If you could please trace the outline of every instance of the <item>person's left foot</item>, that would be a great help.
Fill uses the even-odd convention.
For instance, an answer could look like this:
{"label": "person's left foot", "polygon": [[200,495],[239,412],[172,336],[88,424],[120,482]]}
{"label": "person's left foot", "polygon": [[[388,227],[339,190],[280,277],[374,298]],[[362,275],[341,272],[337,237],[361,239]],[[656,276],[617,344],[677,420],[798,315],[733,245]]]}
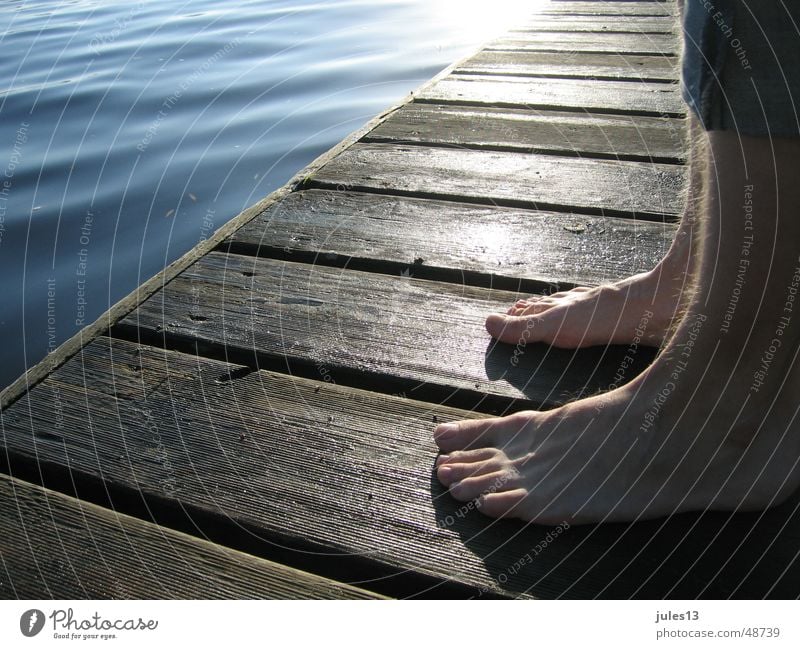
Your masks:
{"label": "person's left foot", "polygon": [[546,296],[537,296],[519,300],[503,314],[490,314],[486,320],[486,329],[495,339],[512,344],[543,343],[562,348],[577,348],[598,345],[637,343],[657,347],[663,343],[676,316],[684,281],[679,273],[667,276],[660,266],[653,270],[635,275],[615,283],[592,287],[580,287]]}
{"label": "person's left foot", "polygon": [[519,300],[503,314],[490,314],[486,320],[486,328],[493,338],[515,345],[539,342],[563,348],[574,348],[613,344],[629,345],[633,343],[659,347],[666,341],[674,324],[680,321],[678,314],[683,295],[688,289],[686,278],[694,263],[691,241],[691,218],[685,213],[672,246],[663,259],[650,271],[637,274],[615,282],[594,287],[580,287],[546,296],[537,296]]}

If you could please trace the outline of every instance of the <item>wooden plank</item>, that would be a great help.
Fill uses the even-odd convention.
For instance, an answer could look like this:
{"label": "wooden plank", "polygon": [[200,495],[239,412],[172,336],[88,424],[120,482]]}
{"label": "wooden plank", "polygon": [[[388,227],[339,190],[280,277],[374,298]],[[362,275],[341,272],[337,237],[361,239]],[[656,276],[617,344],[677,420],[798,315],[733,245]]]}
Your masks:
{"label": "wooden plank", "polygon": [[677,18],[673,16],[592,16],[568,15],[546,15],[536,14],[526,23],[517,28],[512,29],[511,32],[544,32],[548,31],[575,32],[635,33],[640,34],[675,34],[680,27]]}
{"label": "wooden plank", "polygon": [[417,100],[445,103],[550,109],[556,110],[569,108],[583,112],[590,112],[679,117],[685,115],[685,106],[681,98],[678,84],[608,81],[576,79],[501,77],[489,75],[458,75],[454,74],[427,88],[417,95]]}
{"label": "wooden plank", "polygon": [[[405,271],[417,277],[498,288],[518,289],[523,279],[535,280],[539,286],[558,283],[593,285],[616,280],[653,267],[664,256],[674,236],[676,226],[641,221],[522,210],[350,192],[313,190],[296,192],[237,231],[230,239],[236,252],[357,269],[379,270],[397,276]],[[453,240],[452,233],[458,232],[457,242]]]}
{"label": "wooden plank", "polygon": [[682,162],[685,157],[686,123],[681,119],[628,116],[615,116],[587,113],[429,104],[416,102],[403,107],[361,141],[427,144],[534,153],[547,153],[666,163]]}
{"label": "wooden plank", "polygon": [[0,475],[0,500],[5,504],[0,510],[0,596],[6,599],[315,599],[365,599],[381,597],[366,591],[242,553],[116,512],[4,475]]}
{"label": "wooden plank", "polygon": [[[472,530],[480,538],[482,521],[474,515],[457,525],[436,524],[457,511],[458,505],[431,483],[435,448],[431,439],[432,413],[444,419],[469,413],[261,371],[243,376],[240,368],[219,362],[103,339],[93,343],[4,414],[5,443],[19,465],[25,460],[68,467],[77,482],[88,476],[110,481],[144,497],[179,500],[202,534],[210,524],[207,519],[220,518],[242,533],[265,539],[264,544],[304,550],[309,559],[347,564],[349,558],[371,565],[374,576],[386,568],[408,579],[407,571],[428,575],[431,585],[443,580],[463,585],[463,594],[470,596],[486,586],[491,593],[503,590],[491,577],[491,566],[496,562],[493,529],[477,542],[486,544],[479,556],[464,547],[461,534]],[[539,528],[512,545],[511,553],[547,532]],[[510,590],[523,591],[530,584],[514,579]],[[53,407],[62,413],[63,427],[54,426]],[[510,554],[498,563],[510,563]]]}
{"label": "wooden plank", "polygon": [[376,143],[354,145],[306,179],[304,186],[379,192],[544,210],[570,211],[657,220],[678,218],[683,206],[682,189],[687,171],[679,166],[620,161],[585,159],[513,152],[498,152]]}
{"label": "wooden plank", "polygon": [[580,1],[558,0],[560,1],[547,3],[537,11],[536,15],[564,15],[571,16],[576,15],[599,16],[670,16],[677,15],[676,3],[672,2],[620,1],[605,0],[601,1]]}
{"label": "wooden plank", "polygon": [[517,32],[491,42],[486,49],[509,51],[541,51],[564,52],[619,53],[629,55],[646,55],[677,56],[680,50],[676,36],[656,34],[652,35],[573,32],[560,32],[522,33]]}
{"label": "wooden plank", "polygon": [[[223,535],[229,541],[251,538],[255,549],[268,552],[276,546],[303,550],[296,554],[317,564],[373,574],[375,589],[387,585],[389,578],[408,581],[407,594],[428,597],[449,586],[449,596],[472,597],[493,593],[548,597],[743,597],[796,597],[800,594],[796,553],[798,533],[797,499],[765,514],[683,516],[637,524],[571,528],[563,531],[511,521],[490,521],[446,495],[431,474],[436,450],[431,439],[432,416],[442,420],[475,416],[462,411],[262,371],[249,373],[221,362],[101,338],[4,413],[4,443],[13,467],[26,465],[60,467],[79,485],[92,479],[146,501],[156,515],[165,501],[177,503],[199,533]],[[550,532],[552,537],[545,550],[533,552]]]}
{"label": "wooden plank", "polygon": [[558,52],[507,52],[483,50],[456,68],[454,72],[461,75],[466,74],[547,77],[555,77],[650,82],[677,81],[679,77],[676,58],[604,53],[599,54],[576,52],[567,54]]}
{"label": "wooden plank", "polygon": [[[492,341],[483,326],[487,313],[503,311],[519,296],[515,293],[415,279],[413,266],[394,276],[213,252],[164,288],[164,292],[148,300],[122,321],[127,336],[166,337],[175,344],[198,342],[208,353],[271,369],[280,367],[315,379],[329,376],[337,382],[389,392],[404,392],[411,397],[496,411],[508,407],[510,398],[524,400],[529,407],[544,407],[601,389],[603,369],[613,376],[625,353],[625,348],[591,348],[578,352],[531,345],[513,362],[514,346]],[[643,354],[640,369],[652,358]]]}

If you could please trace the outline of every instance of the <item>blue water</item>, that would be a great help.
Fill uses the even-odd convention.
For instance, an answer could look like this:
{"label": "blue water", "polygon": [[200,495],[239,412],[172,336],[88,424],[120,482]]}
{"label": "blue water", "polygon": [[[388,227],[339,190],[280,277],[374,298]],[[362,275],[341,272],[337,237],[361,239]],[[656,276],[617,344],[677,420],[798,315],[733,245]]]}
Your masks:
{"label": "blue water", "polygon": [[492,3],[448,0],[301,2],[252,0],[124,3],[44,0],[0,3],[0,265],[2,273],[0,386],[5,386],[105,310],[245,208],[286,182],[294,173],[379,112],[516,20],[512,9],[524,10],[524,3],[499,0]]}

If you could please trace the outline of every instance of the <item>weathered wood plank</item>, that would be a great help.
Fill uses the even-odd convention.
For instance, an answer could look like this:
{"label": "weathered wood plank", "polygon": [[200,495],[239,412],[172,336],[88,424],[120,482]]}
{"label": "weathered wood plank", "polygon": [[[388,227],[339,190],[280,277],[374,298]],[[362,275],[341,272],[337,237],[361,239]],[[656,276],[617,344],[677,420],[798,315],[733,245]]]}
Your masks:
{"label": "weathered wood plank", "polygon": [[295,192],[237,231],[231,238],[234,251],[349,268],[379,270],[396,275],[406,271],[417,277],[516,290],[523,279],[535,280],[540,290],[543,284],[565,283],[591,285],[616,280],[653,267],[664,256],[674,236],[675,226],[641,221],[522,210],[350,192],[313,190]]}
{"label": "weathered wood plank", "polygon": [[[380,589],[382,570],[407,579],[417,572],[428,576],[427,586],[442,581],[463,585],[463,595],[476,595],[479,589],[502,590],[492,577],[492,566],[511,564],[514,553],[548,531],[537,527],[498,552],[494,528],[482,533],[485,521],[473,515],[450,525],[436,523],[456,513],[458,506],[431,481],[435,449],[431,437],[432,413],[443,419],[474,415],[436,406],[265,372],[243,375],[239,368],[221,362],[100,339],[4,413],[5,443],[17,464],[30,461],[68,467],[77,482],[86,476],[110,481],[146,498],[165,498],[181,502],[202,535],[215,517],[246,534],[263,539],[266,550],[273,544],[307,551],[305,558],[316,563],[367,563]],[[566,587],[581,575],[568,566],[563,573],[546,579],[542,590]],[[507,589],[522,593],[532,583],[517,577]],[[62,426],[54,425],[53,408],[62,413]],[[520,525],[506,526],[506,536],[520,532]],[[482,547],[478,553],[465,548],[462,537],[466,532],[469,548]]]}
{"label": "weathered wood plank", "polygon": [[414,102],[395,112],[392,117],[368,134],[362,141],[428,144],[536,153],[548,153],[670,163],[681,162],[685,158],[686,124],[683,119],[603,115],[595,113],[585,113],[429,104]]}
{"label": "weathered wood plank", "polygon": [[[372,593],[233,550],[116,512],[4,475],[0,476],[0,597],[7,599],[280,599],[363,599],[381,597]],[[44,432],[39,421],[37,431]]]}
{"label": "weathered wood plank", "polygon": [[608,0],[587,2],[583,1],[560,0],[556,2],[549,2],[538,10],[536,15],[564,15],[571,16],[576,15],[599,16],[670,16],[677,15],[676,2],[648,2],[614,1]]}
{"label": "weathered wood plank", "polygon": [[[728,597],[761,597],[770,590],[774,598],[800,595],[796,548],[799,537],[796,499],[766,514],[679,516],[667,521],[556,530],[509,521],[490,521],[446,495],[431,474],[436,450],[431,439],[432,415],[441,420],[475,416],[467,412],[260,371],[250,373],[220,362],[100,338],[4,413],[4,442],[13,467],[25,464],[59,466],[75,481],[101,480],[148,502],[157,515],[162,500],[177,502],[201,534],[222,535],[232,542],[247,536],[258,550],[268,552],[278,544],[319,565],[363,569],[378,578],[370,585],[379,588],[389,581],[378,576],[391,574],[395,580],[412,580],[406,594],[431,597],[437,585],[448,585],[462,596],[498,593],[552,597]],[[543,551],[534,550],[551,532],[551,540]],[[755,561],[759,568],[743,582]]]}
{"label": "weathered wood plank", "polygon": [[546,15],[536,14],[528,22],[517,28],[512,29],[511,32],[544,32],[548,31],[571,32],[635,33],[640,34],[675,34],[679,26],[677,18],[673,16],[595,16],[565,15]]}
{"label": "weathered wood plank", "polygon": [[386,144],[358,144],[348,149],[307,179],[305,186],[381,192],[546,210],[562,210],[659,220],[677,218],[683,206],[682,193],[686,171],[681,166],[619,161],[574,158],[512,152],[496,152]]}
{"label": "weathered wood plank", "polygon": [[651,35],[578,32],[559,32],[521,33],[517,32],[491,42],[486,49],[509,51],[532,51],[617,53],[629,55],[645,55],[678,56],[679,46],[676,37],[672,35],[655,34]]}
{"label": "weathered wood plank", "polygon": [[638,83],[577,79],[502,77],[487,75],[451,75],[425,89],[417,96],[417,100],[441,103],[475,104],[492,106],[521,107],[556,110],[569,108],[586,112],[600,112],[679,117],[685,115],[685,106],[681,98],[678,84],[652,83]]}
{"label": "weathered wood plank", "polygon": [[[529,406],[548,406],[605,387],[607,376],[613,376],[625,353],[625,348],[592,348],[578,352],[531,345],[513,362],[514,346],[492,341],[482,325],[488,312],[503,311],[518,297],[516,293],[415,279],[413,265],[394,276],[212,252],[121,321],[130,336],[162,334],[175,341],[195,341],[225,358],[237,359],[271,369],[279,367],[314,378],[329,376],[337,382],[391,392],[404,392],[411,397],[485,409],[507,408],[509,399],[527,400]],[[641,370],[652,356],[641,354]]]}
{"label": "weathered wood plank", "polygon": [[453,70],[457,74],[469,74],[573,78],[652,82],[677,81],[679,77],[676,58],[603,53],[516,52],[483,50]]}

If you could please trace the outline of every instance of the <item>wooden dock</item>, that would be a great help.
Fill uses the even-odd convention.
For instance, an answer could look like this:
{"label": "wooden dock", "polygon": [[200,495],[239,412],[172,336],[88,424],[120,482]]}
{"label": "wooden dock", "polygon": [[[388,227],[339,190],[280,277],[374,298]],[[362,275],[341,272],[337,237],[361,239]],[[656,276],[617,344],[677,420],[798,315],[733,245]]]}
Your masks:
{"label": "wooden dock", "polygon": [[[800,593],[798,497],[764,514],[687,514],[644,523],[574,527],[564,531],[512,521],[493,521],[451,498],[435,479],[434,423],[552,405],[608,387],[626,350],[612,347],[570,351],[530,345],[514,366],[511,346],[493,343],[482,327],[485,316],[532,292],[614,280],[654,266],[672,241],[686,174],[685,126],[678,85],[679,39],[674,2],[553,0],[530,20],[439,76],[297,175],[289,184],[245,212],[60,348],[3,393],[0,534],[0,594],[5,598],[530,597],[606,598],[797,597]],[[640,369],[654,356],[638,355]]]}

